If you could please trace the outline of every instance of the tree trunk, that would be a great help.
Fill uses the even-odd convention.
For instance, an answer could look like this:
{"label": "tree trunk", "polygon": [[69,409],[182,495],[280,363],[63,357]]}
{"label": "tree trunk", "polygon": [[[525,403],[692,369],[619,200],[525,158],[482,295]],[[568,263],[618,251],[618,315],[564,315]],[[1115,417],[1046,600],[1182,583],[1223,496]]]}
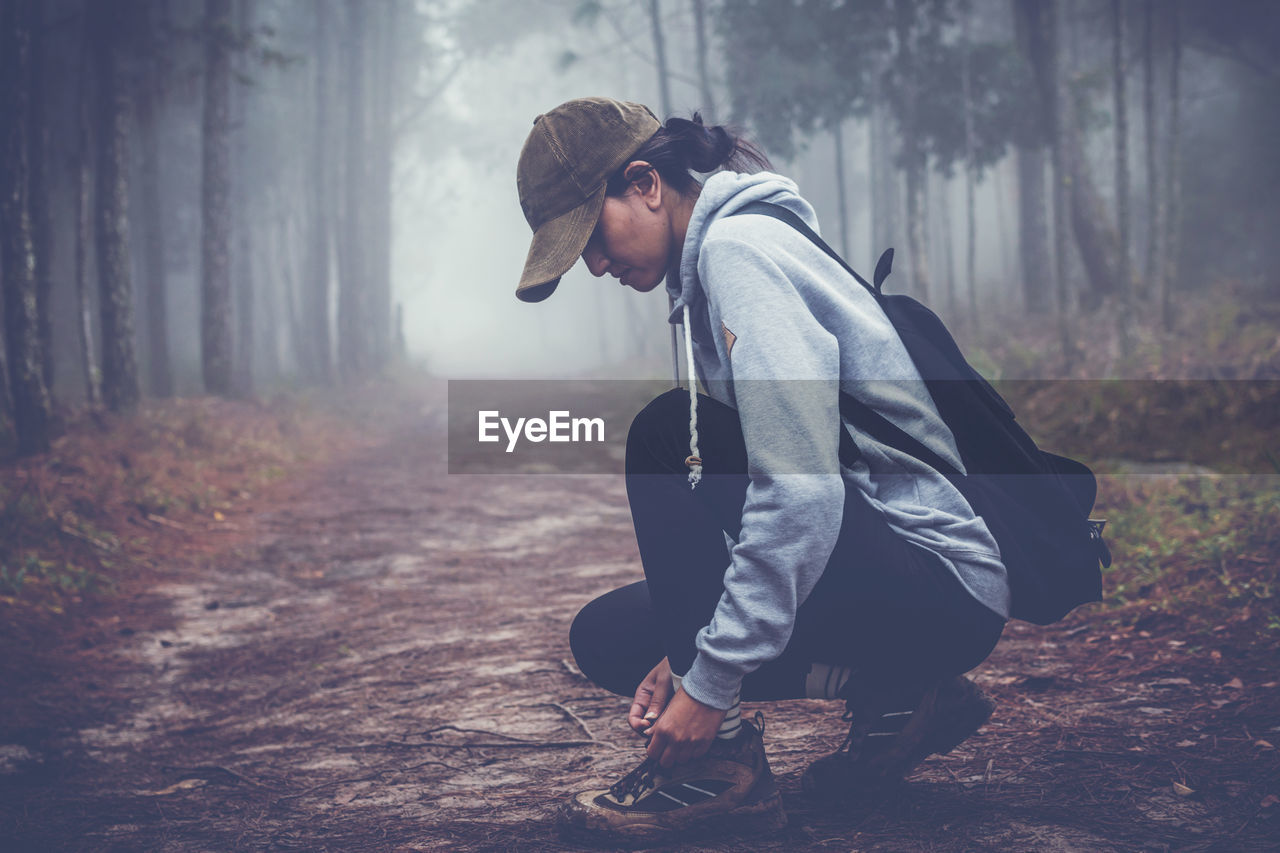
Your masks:
{"label": "tree trunk", "polygon": [[230,180],[230,74],[231,0],[205,0],[205,49],[203,130],[201,259],[202,263],[201,318],[202,373],[206,392],[229,397],[232,393],[232,357],[230,254],[231,235]]}
{"label": "tree trunk", "polygon": [[342,274],[339,289],[339,369],[347,376],[361,375],[368,370],[368,296],[369,280],[363,226],[367,219],[368,158],[365,105],[365,65],[364,48],[366,5],[358,0],[347,0],[348,20],[345,36],[346,72],[346,181],[344,205],[345,219],[343,229]]}
{"label": "tree trunk", "polygon": [[131,107],[128,90],[120,72],[130,18],[137,12],[133,0],[121,4],[89,3],[94,22],[92,39],[96,49],[97,90],[96,225],[95,236],[100,295],[99,303],[103,353],[102,391],[106,406],[113,412],[133,410],[141,398],[136,358],[131,273],[128,207],[129,115]]}
{"label": "tree trunk", "polygon": [[1044,154],[1041,148],[1019,148],[1016,153],[1018,188],[1018,242],[1020,253],[1024,304],[1027,311],[1036,314],[1048,313],[1052,292],[1052,275],[1047,234],[1048,227],[1044,191]]}
{"label": "tree trunk", "polygon": [[1058,336],[1064,374],[1069,375],[1079,356],[1070,335],[1069,313],[1068,242],[1068,207],[1069,177],[1072,173],[1072,165],[1064,138],[1065,127],[1075,121],[1066,85],[1067,75],[1062,58],[1061,35],[1067,25],[1061,0],[1054,0],[1045,12],[1045,43],[1047,50],[1045,61],[1051,83],[1050,124],[1053,185],[1052,193],[1054,258],[1054,294]]}
{"label": "tree trunk", "polygon": [[81,49],[78,89],[78,142],[76,180],[75,281],[76,286],[77,328],[81,352],[81,364],[87,404],[91,407],[101,406],[101,393],[93,339],[89,276],[89,249],[92,233],[91,193],[93,146],[90,106],[92,100],[91,79],[92,29],[86,22]]}
{"label": "tree trunk", "polygon": [[391,125],[392,106],[391,95],[395,86],[395,72],[392,33],[397,23],[394,17],[398,5],[393,2],[374,8],[371,19],[374,29],[370,41],[375,49],[371,78],[370,155],[369,214],[367,228],[367,242],[370,247],[370,319],[374,365],[380,368],[388,363],[391,353],[391,288],[392,182],[393,148]]}
{"label": "tree trunk", "polygon": [[871,225],[873,254],[877,256],[886,249],[894,245],[901,239],[900,216],[900,200],[897,188],[898,170],[893,161],[894,134],[888,110],[882,105],[874,105],[878,100],[879,86],[875,85],[873,89],[873,106],[870,113],[869,148],[869,166],[871,173],[873,215]]}
{"label": "tree trunk", "polygon": [[158,23],[152,16],[158,4],[152,3],[148,5],[145,27],[147,76],[140,86],[142,95],[138,125],[141,133],[142,153],[141,190],[144,220],[145,292],[148,356],[148,386],[152,396],[164,398],[174,395],[168,339],[167,301],[168,295],[164,243],[164,214],[161,191],[159,127],[160,113],[165,96],[166,74],[162,61],[163,37],[157,30]]}
{"label": "tree trunk", "polygon": [[[1020,147],[1017,152],[1019,215],[1019,243],[1021,258],[1024,304],[1027,311],[1034,314],[1048,313],[1053,293],[1053,281],[1047,234],[1048,227],[1044,186],[1044,166],[1043,141],[1036,144]],[[1047,52],[1042,14],[1043,8],[1039,0],[1013,0],[1018,44],[1024,56],[1033,69],[1039,89],[1041,110],[1046,120],[1043,125],[1050,124],[1055,100],[1052,76],[1045,67]],[[1051,142],[1052,132],[1047,129],[1044,142]]]}
{"label": "tree trunk", "polygon": [[[253,394],[260,350],[256,319],[259,295],[252,260],[256,235],[268,226],[264,208],[270,203],[270,192],[254,186],[252,200],[250,186],[252,176],[248,173],[250,145],[246,86],[227,86],[227,167],[229,194],[229,238],[228,275],[233,305],[231,316],[234,330],[230,337],[232,349],[231,393],[240,398],[248,398]],[[247,79],[246,54],[242,49],[230,54],[230,45],[246,44],[252,31],[248,0],[233,0],[224,47],[228,52],[228,81]]]}
{"label": "tree trunk", "polygon": [[1119,242],[1117,275],[1118,281],[1119,310],[1115,314],[1121,354],[1127,357],[1132,349],[1130,330],[1132,322],[1132,282],[1130,252],[1129,179],[1128,158],[1127,67],[1125,52],[1125,17],[1120,0],[1112,0],[1113,74],[1113,95],[1115,115],[1115,142],[1116,202]]}
{"label": "tree trunk", "polygon": [[1146,253],[1142,277],[1144,293],[1149,297],[1160,291],[1154,279],[1157,275],[1156,260],[1159,249],[1161,227],[1160,192],[1156,143],[1156,120],[1153,56],[1154,0],[1145,0],[1143,11],[1143,119],[1146,167],[1147,199]]}
{"label": "tree trunk", "polygon": [[1180,62],[1182,45],[1180,13],[1175,5],[1170,19],[1171,31],[1170,54],[1170,102],[1166,185],[1169,197],[1166,224],[1166,235],[1164,243],[1165,267],[1161,277],[1160,314],[1163,327],[1166,331],[1172,328],[1174,318],[1171,292],[1177,281],[1180,244],[1181,190],[1181,173],[1180,150],[1181,143],[1180,110]]}
{"label": "tree trunk", "polygon": [[936,204],[939,214],[939,224],[943,238],[943,253],[945,268],[945,296],[949,318],[955,319],[958,315],[958,309],[956,295],[956,285],[951,193],[948,178],[939,174],[935,183],[938,193]]}
{"label": "tree trunk", "polygon": [[835,176],[838,206],[839,234],[839,242],[841,253],[845,258],[849,258],[849,235],[850,231],[848,217],[847,192],[845,169],[845,150],[842,121],[837,121],[833,127],[833,134],[835,169]]}
{"label": "tree trunk", "polygon": [[328,385],[332,380],[330,325],[330,278],[331,229],[329,213],[330,148],[328,139],[333,132],[329,106],[331,99],[332,52],[330,46],[331,16],[332,12],[329,0],[317,0],[316,34],[315,129],[311,152],[312,162],[307,215],[308,233],[306,252],[306,272],[302,303],[304,333],[301,342],[305,348],[303,373],[312,380]]}
{"label": "tree trunk", "polygon": [[910,0],[896,0],[895,7],[898,44],[898,70],[902,78],[902,122],[900,137],[906,182],[907,239],[914,289],[919,299],[927,303],[930,296],[930,279],[927,255],[927,236],[924,199],[927,163],[927,155],[921,147],[916,129],[917,97],[914,38],[912,20],[913,7]]}
{"label": "tree trunk", "polygon": [[660,4],[659,0],[649,0],[649,12],[658,78],[661,111],[659,119],[664,122],[672,113],[672,106],[665,39],[662,26]]}
{"label": "tree trunk", "polygon": [[31,30],[36,5],[30,0],[9,0],[0,6],[0,113],[7,117],[3,133],[0,166],[0,269],[3,273],[4,335],[18,453],[24,456],[48,450],[50,439],[50,401],[44,381],[40,343],[35,262],[28,205],[28,130],[31,75]]}
{"label": "tree trunk", "polygon": [[[14,414],[12,393],[9,384],[9,375],[7,353],[7,346],[3,329],[3,324],[0,324],[0,419],[11,420]],[[3,287],[3,281],[0,281],[0,287]]]}
{"label": "tree trunk", "polygon": [[[234,320],[235,332],[232,337],[234,352],[232,387],[235,396],[241,398],[251,397],[255,384],[255,355],[258,343],[255,332],[256,322],[256,293],[251,256],[252,250],[249,223],[243,221],[248,214],[247,204],[236,204],[238,211],[232,237],[230,257],[232,273],[230,277],[234,303]],[[256,216],[255,220],[261,222],[262,216]]]}
{"label": "tree trunk", "polygon": [[708,125],[716,124],[714,98],[708,68],[709,42],[707,37],[705,17],[705,0],[692,0],[695,28],[695,48],[702,117]]}
{"label": "tree trunk", "polygon": [[[1075,239],[1086,273],[1089,286],[1084,295],[1088,307],[1095,307],[1101,295],[1115,292],[1117,287],[1116,264],[1116,233],[1110,226],[1106,208],[1092,181],[1078,123],[1069,119],[1073,111],[1069,98],[1064,98],[1062,131],[1063,159],[1071,189],[1071,218]],[[1018,39],[1023,55],[1030,64],[1040,93],[1040,101],[1045,114],[1045,124],[1049,124],[1048,111],[1055,100],[1055,81],[1047,62],[1050,52],[1044,42],[1048,28],[1045,21],[1054,7],[1038,0],[1013,0]]]}
{"label": "tree trunk", "polygon": [[976,265],[975,134],[973,108],[970,55],[971,37],[970,33],[971,11],[965,9],[962,13],[962,59],[961,76],[964,116],[965,148],[966,260],[966,271],[965,275],[970,323],[975,334],[981,331],[981,323],[976,294]]}
{"label": "tree trunk", "polygon": [[1014,260],[1015,248],[1010,235],[1011,229],[1008,224],[1008,208],[1010,203],[1009,172],[1016,171],[1018,164],[1016,156],[1011,164],[1007,158],[995,167],[993,180],[995,195],[995,206],[997,230],[1000,252],[1001,275],[1003,284],[1002,291],[1010,298],[1014,298],[1019,289],[1015,280],[1014,270],[1016,265]]}
{"label": "tree trunk", "polygon": [[42,31],[44,3],[36,3],[32,13],[30,72],[30,113],[28,129],[29,186],[28,204],[31,220],[31,233],[35,262],[36,296],[42,372],[45,387],[51,394],[54,387],[55,367],[52,321],[52,261],[54,254],[54,233],[48,187],[49,131],[46,103],[50,95],[45,86],[48,34]]}

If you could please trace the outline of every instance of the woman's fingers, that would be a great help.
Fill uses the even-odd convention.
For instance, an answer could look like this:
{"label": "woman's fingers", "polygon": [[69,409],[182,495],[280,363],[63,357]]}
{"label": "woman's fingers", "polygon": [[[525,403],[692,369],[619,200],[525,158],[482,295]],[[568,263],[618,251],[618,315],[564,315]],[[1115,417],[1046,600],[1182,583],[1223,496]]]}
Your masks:
{"label": "woman's fingers", "polygon": [[650,724],[651,720],[646,720],[645,716],[650,707],[652,694],[651,690],[647,690],[643,682],[637,692],[628,713],[628,723],[635,731],[640,732]]}

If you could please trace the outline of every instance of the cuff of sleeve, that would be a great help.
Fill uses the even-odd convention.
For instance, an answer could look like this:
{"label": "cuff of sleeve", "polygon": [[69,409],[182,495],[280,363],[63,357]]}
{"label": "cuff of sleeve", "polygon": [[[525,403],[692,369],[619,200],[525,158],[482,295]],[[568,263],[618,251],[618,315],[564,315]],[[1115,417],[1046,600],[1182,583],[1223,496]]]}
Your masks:
{"label": "cuff of sleeve", "polygon": [[703,704],[716,709],[727,710],[732,707],[741,687],[742,674],[736,670],[712,659],[699,652],[688,672],[681,678],[681,687],[690,697]]}

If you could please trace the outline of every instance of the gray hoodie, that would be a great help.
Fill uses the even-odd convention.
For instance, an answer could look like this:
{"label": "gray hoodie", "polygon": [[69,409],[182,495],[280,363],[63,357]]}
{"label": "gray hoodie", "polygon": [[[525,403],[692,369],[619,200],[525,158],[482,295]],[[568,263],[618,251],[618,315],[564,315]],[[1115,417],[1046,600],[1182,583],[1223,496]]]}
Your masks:
{"label": "gray hoodie", "polygon": [[939,415],[905,349],[874,297],[804,236],[782,222],[762,215],[730,215],[750,202],[768,201],[791,209],[817,231],[816,215],[791,181],[778,175],[723,172],[708,178],[692,213],[678,270],[669,270],[666,287],[675,304],[669,322],[686,324],[687,353],[709,396],[737,410],[744,434],[750,479],[737,543],[726,537],[731,560],[724,577],[725,590],[710,622],[696,637],[697,657],[681,684],[690,696],[712,707],[729,708],[744,676],[780,654],[791,637],[796,612],[816,584],[834,548],[841,526],[846,482],[858,490],[904,540],[937,553],[976,599],[1007,620],[1011,601],[1007,577],[994,536],[955,487],[934,469],[845,425],[864,457],[851,467],[839,462],[839,389],[854,395],[963,471],[952,434]]}

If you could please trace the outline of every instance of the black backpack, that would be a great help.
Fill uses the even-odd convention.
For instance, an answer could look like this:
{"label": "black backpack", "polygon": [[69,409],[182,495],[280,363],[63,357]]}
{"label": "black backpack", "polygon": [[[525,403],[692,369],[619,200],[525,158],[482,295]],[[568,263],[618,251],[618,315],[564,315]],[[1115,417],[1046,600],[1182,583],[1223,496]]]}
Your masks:
{"label": "black backpack", "polygon": [[[860,276],[793,211],[767,202],[752,202],[734,214],[763,214],[789,224],[829,255],[872,293],[896,330],[921,375],[944,422],[951,429],[966,472],[962,473],[923,444],[847,393],[841,392],[840,410],[843,417],[860,431],[933,467],[953,483],[987,524],[999,546],[1012,588],[1012,617],[1040,624],[1054,623],[1078,605],[1101,599],[1101,569],[1111,565],[1110,553],[1101,535],[1105,520],[1089,519],[1097,491],[1095,474],[1081,462],[1042,451],[1018,424],[1011,408],[993,387],[968,364],[942,321],[924,305],[905,295],[883,295],[881,287],[891,268],[893,249],[885,251],[877,265],[873,286]],[[841,428],[841,461],[848,465],[859,458],[855,441]]]}

